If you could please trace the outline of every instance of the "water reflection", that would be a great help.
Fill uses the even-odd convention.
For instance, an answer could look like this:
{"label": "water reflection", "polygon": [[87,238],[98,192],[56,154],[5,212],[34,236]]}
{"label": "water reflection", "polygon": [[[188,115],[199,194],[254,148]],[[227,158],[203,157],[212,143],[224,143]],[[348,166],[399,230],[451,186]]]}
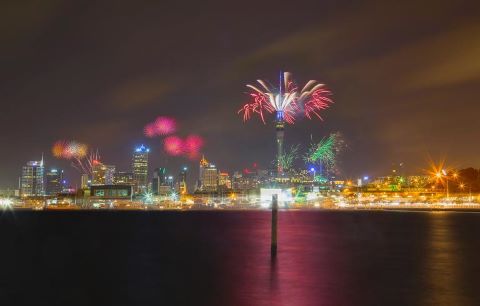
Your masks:
{"label": "water reflection", "polygon": [[128,212],[83,212],[18,212],[17,219],[5,215],[0,220],[0,235],[2,239],[1,262],[5,262],[0,277],[0,299],[6,305],[33,305],[37,300],[53,305],[90,305],[94,301],[107,305],[293,305],[297,306],[324,305],[474,305],[474,301],[480,300],[480,291],[475,287],[480,280],[479,245],[477,241],[480,230],[480,215],[385,212],[370,212],[282,211],[279,215],[278,255],[275,262],[270,259],[270,212],[160,212],[156,213]]}
{"label": "water reflection", "polygon": [[427,277],[426,281],[425,300],[425,305],[469,305],[467,298],[462,289],[462,276],[461,255],[458,242],[454,235],[455,227],[454,217],[452,213],[444,212],[434,212],[429,215],[430,226],[429,229],[429,236],[427,240],[427,256],[425,262],[425,274]]}
{"label": "water reflection", "polygon": [[[245,260],[238,258],[239,253],[232,256],[242,262],[233,274],[236,286],[231,292],[236,297],[234,305],[341,305],[344,284],[341,280],[345,272],[345,262],[342,254],[333,259],[331,250],[336,244],[327,233],[331,231],[326,228],[332,224],[328,222],[317,222],[306,215],[301,215],[289,213],[281,213],[279,219],[279,246],[277,258],[271,261],[269,250],[270,234],[268,214],[261,220],[256,220],[256,227],[248,229],[248,247],[244,246],[240,254],[249,258]],[[250,239],[257,236],[256,240]]]}

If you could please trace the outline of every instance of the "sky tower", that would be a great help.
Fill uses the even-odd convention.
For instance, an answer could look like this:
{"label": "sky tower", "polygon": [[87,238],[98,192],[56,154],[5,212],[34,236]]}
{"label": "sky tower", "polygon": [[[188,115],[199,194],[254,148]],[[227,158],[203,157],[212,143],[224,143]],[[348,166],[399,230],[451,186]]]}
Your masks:
{"label": "sky tower", "polygon": [[[275,123],[276,131],[277,153],[276,159],[277,163],[277,174],[279,177],[283,176],[283,166],[281,162],[281,159],[284,153],[284,129],[285,125],[284,114],[282,110],[276,110],[276,119]],[[281,99],[282,95],[283,74],[280,70],[279,87],[279,93],[275,100]]]}
{"label": "sky tower", "polygon": [[279,87],[277,88],[262,80],[257,80],[258,85],[246,85],[250,90],[249,95],[251,100],[242,107],[237,113],[243,113],[243,120],[246,121],[254,115],[258,115],[264,124],[266,125],[265,116],[269,114],[275,114],[276,139],[277,143],[277,154],[276,158],[277,168],[277,174],[279,177],[283,176],[283,171],[282,158],[284,154],[284,129],[286,124],[294,124],[296,117],[301,117],[311,119],[315,117],[321,120],[320,113],[327,108],[334,102],[330,99],[331,92],[324,85],[314,80],[308,81],[301,90],[291,79],[290,73],[286,72],[280,72]]}

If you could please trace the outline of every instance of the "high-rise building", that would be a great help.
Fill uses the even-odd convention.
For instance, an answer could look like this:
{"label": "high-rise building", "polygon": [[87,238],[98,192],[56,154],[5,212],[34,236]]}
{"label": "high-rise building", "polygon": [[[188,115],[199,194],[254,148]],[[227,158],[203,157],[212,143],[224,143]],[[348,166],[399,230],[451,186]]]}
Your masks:
{"label": "high-rise building", "polygon": [[150,149],[142,145],[135,149],[133,156],[132,163],[132,169],[134,182],[135,186],[134,190],[136,194],[144,193],[147,189],[148,165],[148,156]]}
{"label": "high-rise building", "polygon": [[41,196],[45,195],[44,172],[44,164],[43,157],[41,161],[29,161],[25,167],[24,165],[22,169],[21,184],[21,196]]}
{"label": "high-rise building", "polygon": [[63,188],[63,182],[62,184],[63,176],[63,170],[54,169],[50,169],[50,170],[46,172],[45,178],[46,184],[46,195],[56,195],[62,192]]}
{"label": "high-rise building", "polygon": [[114,184],[119,185],[134,185],[133,174],[132,172],[124,172],[120,171],[114,173]]}
{"label": "high-rise building", "polygon": [[161,188],[161,186],[166,186],[167,178],[166,168],[160,167],[161,168],[157,168],[153,171],[152,186],[152,193],[156,195],[157,195],[161,194],[159,192]]}
{"label": "high-rise building", "polygon": [[183,167],[177,178],[178,190],[180,194],[186,194],[188,193],[187,180],[187,172],[188,168],[187,167]]}
{"label": "high-rise building", "polygon": [[103,185],[105,184],[105,180],[107,168],[104,164],[99,161],[95,160],[93,163],[92,168],[92,180],[91,184],[94,185]]}
{"label": "high-rise building", "polygon": [[91,183],[90,179],[89,178],[88,174],[82,174],[81,177],[81,187],[82,189],[86,189],[90,187]]}
{"label": "high-rise building", "polygon": [[218,178],[218,186],[227,189],[231,189],[232,187],[232,186],[229,174],[225,172],[220,172]]}
{"label": "high-rise building", "polygon": [[113,165],[105,165],[106,169],[105,174],[105,185],[113,185],[114,183],[114,179],[116,167]]}
{"label": "high-rise building", "polygon": [[218,188],[218,171],[215,165],[208,162],[204,157],[200,160],[199,175],[199,187],[200,191],[209,192],[216,192]]}

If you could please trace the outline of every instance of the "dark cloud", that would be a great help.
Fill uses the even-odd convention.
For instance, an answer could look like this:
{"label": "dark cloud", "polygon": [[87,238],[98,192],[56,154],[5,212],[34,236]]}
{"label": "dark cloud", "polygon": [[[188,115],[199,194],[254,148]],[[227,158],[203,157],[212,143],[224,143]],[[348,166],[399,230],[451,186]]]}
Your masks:
{"label": "dark cloud", "polygon": [[[243,124],[236,112],[247,98],[245,84],[260,78],[275,80],[280,69],[291,71],[300,83],[317,78],[333,90],[336,103],[325,114],[325,122],[300,120],[295,127],[287,129],[287,143],[305,143],[337,130],[343,131],[352,148],[345,154],[344,167],[346,175],[359,175],[367,171],[380,174],[388,170],[392,162],[403,161],[412,172],[425,167],[425,156],[444,156],[457,164],[479,166],[480,146],[473,141],[480,124],[477,119],[480,78],[479,6],[476,1],[312,1],[287,4],[277,1],[229,3],[222,2],[194,3],[187,6],[179,3],[104,1],[86,2],[42,1],[2,2],[0,12],[0,59],[1,141],[17,154],[2,149],[0,185],[13,185],[24,162],[49,152],[51,143],[60,138],[81,140],[99,148],[105,161],[116,164],[120,169],[129,167],[131,150],[138,143],[145,142],[152,147],[152,165],[157,166],[166,164],[172,168],[191,163],[186,160],[168,158],[161,154],[161,139],[146,140],[142,134],[143,125],[161,114],[178,117],[181,136],[196,133],[205,136],[207,144],[205,153],[223,169],[241,168],[255,161],[266,167],[272,160],[273,126],[254,121]],[[67,166],[48,157],[49,162]]]}

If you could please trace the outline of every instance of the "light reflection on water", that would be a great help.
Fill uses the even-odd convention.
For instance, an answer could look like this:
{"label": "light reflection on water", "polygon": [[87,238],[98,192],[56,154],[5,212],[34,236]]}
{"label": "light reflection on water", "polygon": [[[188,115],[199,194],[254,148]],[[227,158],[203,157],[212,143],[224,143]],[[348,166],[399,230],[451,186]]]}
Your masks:
{"label": "light reflection on water", "polygon": [[390,305],[474,305],[480,298],[480,290],[475,289],[480,280],[478,232],[480,234],[480,214],[379,212],[280,211],[279,216],[279,247],[276,262],[270,260],[270,215],[269,211],[220,212],[44,212],[19,212],[10,217],[6,215],[0,219],[0,233],[2,240],[1,262],[11,263],[3,266],[0,278],[0,300],[15,305],[30,304],[40,301],[49,305],[90,305],[93,301],[108,305]]}

